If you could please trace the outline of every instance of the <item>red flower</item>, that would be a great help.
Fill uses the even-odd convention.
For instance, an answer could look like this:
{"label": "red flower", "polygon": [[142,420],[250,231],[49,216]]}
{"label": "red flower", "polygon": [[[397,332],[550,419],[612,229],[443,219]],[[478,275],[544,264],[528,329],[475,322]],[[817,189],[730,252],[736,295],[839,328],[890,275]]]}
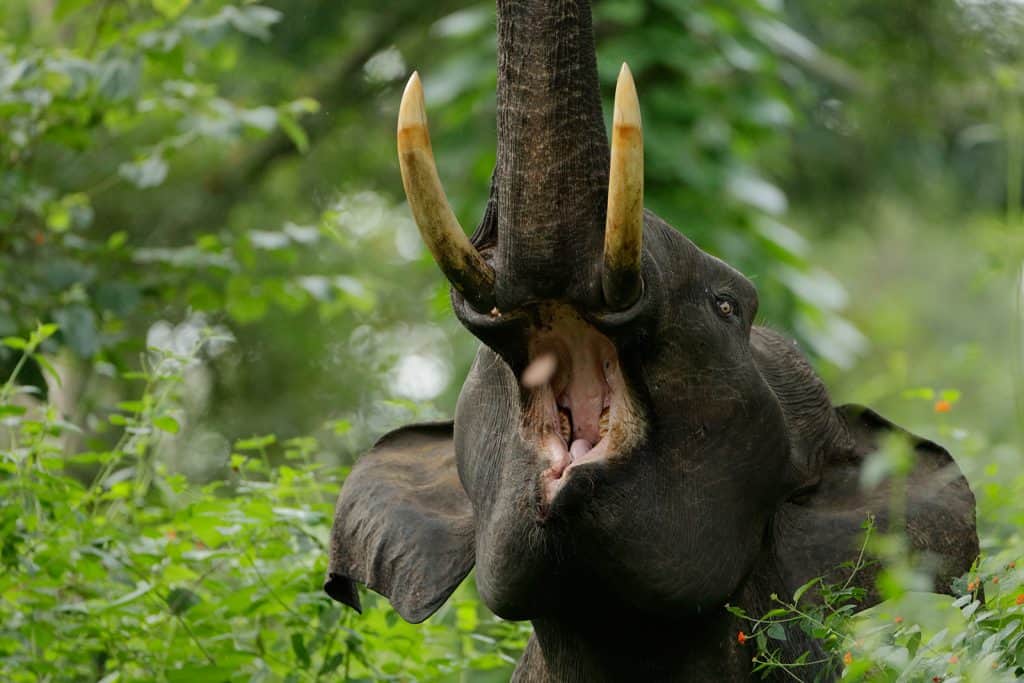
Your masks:
{"label": "red flower", "polygon": [[945,400],[938,400],[934,405],[934,409],[936,413],[947,413],[951,411],[952,405],[949,401]]}
{"label": "red flower", "polygon": [[935,683],[941,683],[943,679],[942,678],[938,676],[934,676],[932,679],[932,682]]}
{"label": "red flower", "polygon": [[1022,594],[1017,595],[1015,600],[1015,604],[1018,605],[1024,605],[1024,593],[1020,593]]}
{"label": "red flower", "polygon": [[851,665],[853,661],[852,653],[848,651],[844,654],[843,659],[844,664],[847,666]]}
{"label": "red flower", "polygon": [[972,593],[977,589],[979,585],[979,581],[977,580],[972,580],[974,581],[969,582],[967,586],[967,590]]}
{"label": "red flower", "polygon": [[950,656],[949,661],[950,664],[955,664],[959,662],[959,659],[957,655],[954,654]]}
{"label": "red flower", "polygon": [[743,631],[739,631],[737,637],[737,642],[742,645],[747,641],[748,637]]}
{"label": "red flower", "polygon": [[897,624],[901,624],[904,620],[902,616],[896,616],[893,621]]}

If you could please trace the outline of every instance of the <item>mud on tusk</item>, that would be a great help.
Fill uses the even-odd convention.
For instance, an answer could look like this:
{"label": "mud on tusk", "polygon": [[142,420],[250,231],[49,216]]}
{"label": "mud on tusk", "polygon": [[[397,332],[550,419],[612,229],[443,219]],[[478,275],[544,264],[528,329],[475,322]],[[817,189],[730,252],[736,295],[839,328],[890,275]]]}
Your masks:
{"label": "mud on tusk", "polygon": [[467,238],[451,208],[438,175],[430,141],[422,86],[418,73],[414,73],[407,84],[400,106],[397,135],[399,159],[403,184],[414,218],[424,242],[448,280],[477,311],[490,311],[494,306],[494,272]]}
{"label": "mud on tusk", "polygon": [[642,124],[638,98],[633,77],[627,65],[623,64],[617,83],[614,109],[607,214],[602,275],[602,287],[606,303],[614,310],[622,310],[636,302],[642,292],[641,265],[643,226],[644,167]]}

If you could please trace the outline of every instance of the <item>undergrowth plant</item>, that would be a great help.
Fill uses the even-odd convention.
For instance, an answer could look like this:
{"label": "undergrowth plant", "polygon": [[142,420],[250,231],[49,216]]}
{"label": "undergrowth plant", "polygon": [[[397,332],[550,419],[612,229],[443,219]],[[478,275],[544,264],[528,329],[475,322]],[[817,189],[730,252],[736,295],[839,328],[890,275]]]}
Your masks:
{"label": "undergrowth plant", "polygon": [[[361,617],[330,601],[322,590],[333,501],[345,470],[318,463],[319,443],[308,437],[279,442],[271,435],[237,441],[222,480],[200,486],[173,472],[159,447],[178,435],[185,376],[217,338],[208,332],[187,355],[149,348],[138,371],[129,376],[139,387],[137,399],[121,403],[107,416],[112,429],[102,449],[66,453],[67,444],[78,443],[78,427],[64,421],[53,404],[40,401],[8,377],[0,396],[0,681],[183,681],[435,680],[464,671],[507,667],[524,643],[523,628],[484,616],[470,590],[464,590],[423,630],[399,621],[383,602],[370,599]],[[4,343],[28,359],[57,328],[42,325],[28,338],[7,338]]]}
{"label": "undergrowth plant", "polygon": [[[969,574],[955,580],[952,587],[956,597],[907,593],[858,614],[865,592],[851,585],[853,577],[872,562],[869,550],[874,529],[872,519],[865,522],[865,542],[858,561],[847,567],[848,579],[841,584],[830,584],[818,576],[800,587],[790,596],[772,595],[777,606],[761,616],[752,616],[736,605],[727,608],[747,626],[736,635],[741,644],[750,643],[755,672],[765,677],[775,674],[794,681],[831,680],[838,673],[843,681],[901,682],[922,681],[953,683],[960,681],[1003,683],[1024,678],[1024,571],[1018,568],[1018,561],[984,557]],[[784,645],[797,629],[822,645],[823,656],[807,650],[795,657],[787,656]]]}

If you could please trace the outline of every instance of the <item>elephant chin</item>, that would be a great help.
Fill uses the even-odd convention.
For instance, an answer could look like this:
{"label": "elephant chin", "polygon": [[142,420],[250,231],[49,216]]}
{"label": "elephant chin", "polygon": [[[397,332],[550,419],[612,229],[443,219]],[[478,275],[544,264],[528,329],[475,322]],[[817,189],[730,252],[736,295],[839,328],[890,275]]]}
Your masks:
{"label": "elephant chin", "polygon": [[547,304],[538,308],[529,340],[528,364],[520,379],[526,395],[523,430],[526,440],[538,455],[540,515],[544,519],[561,492],[579,469],[603,464],[625,457],[641,440],[644,430],[644,421],[623,375],[615,345],[571,307],[559,304]]}

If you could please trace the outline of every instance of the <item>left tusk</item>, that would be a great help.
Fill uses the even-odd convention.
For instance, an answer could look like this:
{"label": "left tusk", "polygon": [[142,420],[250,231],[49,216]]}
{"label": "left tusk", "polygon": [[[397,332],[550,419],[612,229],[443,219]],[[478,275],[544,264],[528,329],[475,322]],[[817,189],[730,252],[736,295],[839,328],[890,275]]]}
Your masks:
{"label": "left tusk", "polygon": [[400,167],[405,192],[421,236],[439,266],[449,281],[477,311],[490,311],[494,306],[494,271],[467,238],[450,206],[438,175],[430,141],[422,87],[418,74],[414,73],[409,81],[401,101],[397,134]]}
{"label": "left tusk", "polygon": [[642,124],[638,98],[633,77],[627,65],[623,64],[617,83],[614,109],[607,213],[602,274],[602,286],[606,304],[614,310],[622,310],[635,303],[642,293],[641,264],[644,213],[643,208],[644,169]]}

